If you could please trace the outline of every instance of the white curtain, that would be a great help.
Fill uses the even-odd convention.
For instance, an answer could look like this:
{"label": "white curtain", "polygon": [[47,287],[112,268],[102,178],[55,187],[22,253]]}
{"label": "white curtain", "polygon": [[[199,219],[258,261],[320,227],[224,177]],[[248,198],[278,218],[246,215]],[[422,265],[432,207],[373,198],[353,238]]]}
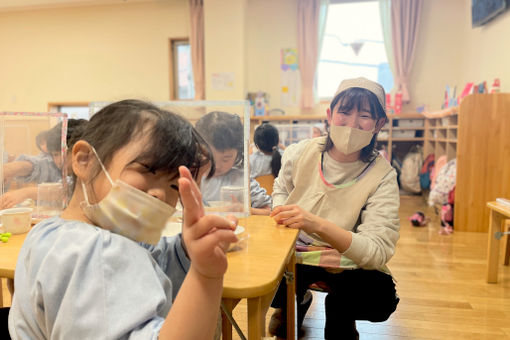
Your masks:
{"label": "white curtain", "polygon": [[391,71],[394,76],[395,74],[395,63],[394,58],[392,41],[391,24],[391,0],[379,0],[379,5],[381,21],[384,43],[387,57],[389,66]]}

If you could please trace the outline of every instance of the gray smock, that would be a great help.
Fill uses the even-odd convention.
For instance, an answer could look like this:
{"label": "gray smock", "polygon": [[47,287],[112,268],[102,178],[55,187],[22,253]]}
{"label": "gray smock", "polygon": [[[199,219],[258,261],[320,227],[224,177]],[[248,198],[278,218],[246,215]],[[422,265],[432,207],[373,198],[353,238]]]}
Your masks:
{"label": "gray smock", "polygon": [[55,217],[39,223],[28,234],[19,255],[15,275],[15,291],[9,316],[9,332],[13,339],[157,339],[164,320],[170,310],[173,300],[189,268],[190,263],[182,247],[180,235],[170,238],[163,237],[156,246],[142,245],[122,236],[83,222],[66,220]]}
{"label": "gray smock", "polygon": [[[200,189],[202,193],[202,198],[206,205],[210,201],[219,201],[221,198],[221,188],[225,186],[243,186],[243,170],[237,168],[233,168],[223,176],[213,177],[209,179],[204,178],[202,179]],[[271,205],[272,203],[271,196],[267,195],[266,190],[261,187],[258,182],[253,179],[250,179],[250,187],[251,207],[256,208],[263,208]]]}

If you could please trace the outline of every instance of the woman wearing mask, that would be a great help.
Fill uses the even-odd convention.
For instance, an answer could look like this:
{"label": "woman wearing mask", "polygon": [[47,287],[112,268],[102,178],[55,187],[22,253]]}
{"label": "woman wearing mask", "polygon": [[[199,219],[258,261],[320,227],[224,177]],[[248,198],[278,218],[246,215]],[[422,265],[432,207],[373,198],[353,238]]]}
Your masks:
{"label": "woman wearing mask", "polygon": [[[376,136],[386,121],[384,90],[380,85],[365,78],[345,80],[341,83],[327,111],[327,119],[331,129],[327,136],[303,141],[287,148],[283,156],[280,174],[274,185],[272,216],[278,223],[301,230],[296,246],[297,264],[296,292],[298,307],[298,329],[300,328],[312,297],[308,289],[313,282],[328,291],[325,301],[326,321],[324,339],[358,339],[355,320],[384,321],[394,312],[399,301],[392,277],[386,265],[394,253],[399,234],[399,193],[395,171],[386,160],[375,151]],[[272,304],[276,309],[269,327],[271,334],[281,335],[285,333],[285,284],[283,280]]]}

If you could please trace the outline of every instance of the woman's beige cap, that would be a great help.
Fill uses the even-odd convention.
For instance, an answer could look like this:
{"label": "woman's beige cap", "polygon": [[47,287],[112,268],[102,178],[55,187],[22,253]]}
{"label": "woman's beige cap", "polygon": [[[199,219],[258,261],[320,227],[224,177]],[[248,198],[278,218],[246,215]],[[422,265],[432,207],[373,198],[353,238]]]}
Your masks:
{"label": "woman's beige cap", "polygon": [[333,98],[334,98],[339,94],[345,90],[349,88],[362,88],[368,90],[374,94],[375,94],[383,109],[386,110],[385,99],[385,92],[383,87],[379,84],[375,82],[363,77],[348,79],[343,80],[339,86]]}

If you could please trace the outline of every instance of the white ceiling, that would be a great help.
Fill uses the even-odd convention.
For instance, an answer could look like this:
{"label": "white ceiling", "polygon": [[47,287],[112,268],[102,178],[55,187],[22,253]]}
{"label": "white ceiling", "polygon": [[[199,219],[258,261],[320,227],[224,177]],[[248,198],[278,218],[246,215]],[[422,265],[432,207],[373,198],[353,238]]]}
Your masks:
{"label": "white ceiling", "polygon": [[34,9],[53,8],[66,7],[85,6],[90,5],[113,4],[131,3],[140,2],[163,2],[166,0],[0,0],[0,11],[8,11],[29,10]]}

